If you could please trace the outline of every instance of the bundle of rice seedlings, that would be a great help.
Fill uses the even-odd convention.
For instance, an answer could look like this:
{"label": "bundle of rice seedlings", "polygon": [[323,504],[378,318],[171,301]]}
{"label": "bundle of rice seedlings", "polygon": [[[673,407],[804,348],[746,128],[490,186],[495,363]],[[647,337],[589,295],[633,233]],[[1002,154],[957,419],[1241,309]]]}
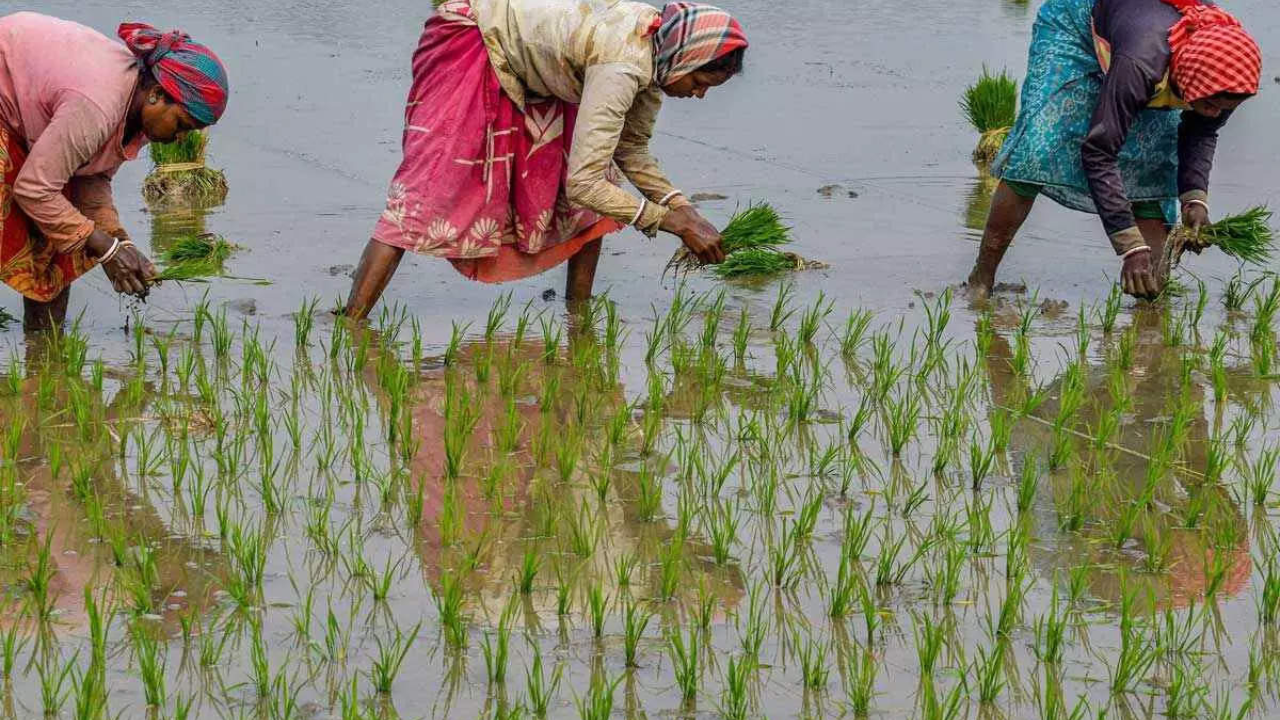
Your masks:
{"label": "bundle of rice seedlings", "polygon": [[228,187],[223,171],[207,167],[205,163],[208,137],[206,133],[196,130],[189,133],[181,140],[166,144],[152,143],[149,149],[155,168],[143,183],[143,194],[148,201],[181,200],[221,201],[227,195]]}
{"label": "bundle of rice seedlings", "polygon": [[1017,82],[1003,70],[997,75],[993,75],[984,65],[982,74],[977,82],[967,88],[960,102],[960,106],[967,120],[981,135],[973,156],[974,161],[981,165],[988,164],[995,159],[1016,119],[1017,105]]}
{"label": "bundle of rice seedlings", "polygon": [[[758,277],[822,266],[780,249],[791,242],[790,228],[784,225],[778,211],[766,202],[752,204],[734,215],[721,233],[722,245],[726,258],[724,263],[710,267],[711,271],[722,278]],[[670,267],[687,270],[699,267],[699,260],[683,247],[673,259]]]}
{"label": "bundle of rice seedlings", "polygon": [[9,325],[17,322],[17,318],[12,315],[3,308],[0,308],[0,330],[7,329]]}
{"label": "bundle of rice seedlings", "polygon": [[1195,241],[1215,247],[1244,264],[1263,266],[1269,264],[1276,250],[1273,230],[1270,223],[1273,213],[1266,206],[1256,206],[1241,213],[1226,217],[1200,230],[1198,235],[1180,224],[1171,232],[1166,244],[1160,268],[1162,277],[1167,278],[1178,265],[1187,245]]}
{"label": "bundle of rice seedlings", "polygon": [[161,254],[160,259],[167,267],[153,279],[157,281],[173,280],[178,281],[192,281],[223,274],[225,261],[236,247],[220,236],[206,233],[199,235],[188,236],[178,240],[167,250]]}

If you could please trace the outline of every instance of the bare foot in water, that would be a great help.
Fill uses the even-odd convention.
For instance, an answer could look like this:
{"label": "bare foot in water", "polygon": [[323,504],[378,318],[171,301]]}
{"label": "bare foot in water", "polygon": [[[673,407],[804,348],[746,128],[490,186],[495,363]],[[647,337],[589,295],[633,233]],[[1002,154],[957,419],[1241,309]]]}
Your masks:
{"label": "bare foot in water", "polygon": [[966,291],[970,300],[974,302],[982,301],[990,298],[993,291],[994,283],[994,277],[975,269],[970,275],[968,279],[963,285],[964,290]]}

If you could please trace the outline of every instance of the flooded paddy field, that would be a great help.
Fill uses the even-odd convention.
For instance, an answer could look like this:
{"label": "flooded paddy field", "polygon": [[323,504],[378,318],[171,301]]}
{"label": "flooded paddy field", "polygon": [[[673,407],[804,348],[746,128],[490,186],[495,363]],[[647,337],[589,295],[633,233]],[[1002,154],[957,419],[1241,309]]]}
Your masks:
{"label": "flooded paddy field", "polygon": [[[969,272],[988,190],[968,159],[975,140],[955,102],[985,63],[1021,75],[1035,5],[986,0],[908,6],[820,1],[736,6],[754,40],[747,73],[701,103],[668,103],[654,144],[670,173],[717,222],[752,200],[769,199],[795,226],[797,250],[832,267],[758,285],[659,277],[675,243],[624,233],[608,240],[597,281],[602,299],[570,315],[556,298],[562,272],[499,289],[469,284],[435,261],[408,259],[367,331],[336,324],[330,315],[380,207],[397,155],[408,61],[427,7],[400,1],[369,7],[314,2],[117,3],[53,1],[34,8],[110,30],[123,18],[188,28],[225,56],[234,88],[229,114],[210,136],[209,163],[225,170],[231,193],[217,208],[147,207],[139,191],[148,163],[127,165],[115,181],[125,225],[157,255],[183,235],[212,231],[238,244],[224,280],[167,284],[136,308],[119,302],[98,274],[72,289],[77,328],[53,345],[27,344],[16,325],[0,333],[0,540],[5,607],[0,624],[1,711],[12,717],[375,718],[567,717],[1260,718],[1277,716],[1280,568],[1276,559],[1276,287],[1272,280],[1210,253],[1187,261],[1182,294],[1151,305],[1107,295],[1118,268],[1095,219],[1041,203],[1004,265],[1001,280],[1025,284],[977,306],[949,290]],[[1214,178],[1215,210],[1280,201],[1272,85],[1224,131]],[[1233,5],[1268,49],[1280,43],[1280,10],[1254,0]],[[15,293],[0,306],[20,315]]]}

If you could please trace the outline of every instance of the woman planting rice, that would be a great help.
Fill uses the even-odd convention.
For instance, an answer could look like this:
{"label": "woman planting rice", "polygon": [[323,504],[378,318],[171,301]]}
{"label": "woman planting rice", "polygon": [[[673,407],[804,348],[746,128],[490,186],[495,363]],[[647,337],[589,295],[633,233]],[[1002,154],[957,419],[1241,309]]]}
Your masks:
{"label": "woman planting rice", "polygon": [[[392,183],[386,207],[360,262],[346,310],[348,317],[364,318],[381,295],[406,250],[448,259],[468,279],[498,283],[535,275],[568,261],[567,298],[572,301],[589,298],[603,236],[630,224],[651,237],[661,230],[674,234],[705,263],[724,260],[718,232],[667,179],[647,148],[663,96],[700,97],[740,72],[747,41],[738,23],[719,8],[675,1],[660,11],[641,3],[594,0],[458,0],[444,3],[427,23],[414,59],[414,80],[407,105],[403,161]],[[641,200],[617,187],[613,165],[645,195]]]}
{"label": "woman planting rice", "polygon": [[147,141],[172,142],[192,130],[215,124],[226,106],[228,87],[225,71],[215,54],[179,31],[161,33],[145,24],[123,24],[118,30],[124,46],[82,25],[32,13],[16,13],[0,19],[0,279],[23,295],[27,331],[47,328],[65,319],[70,283],[100,263],[118,292],[144,297],[155,271],[150,261],[135,248],[121,225],[112,197],[111,178],[125,161],[134,159]]}
{"label": "woman planting rice", "polygon": [[1152,298],[1162,289],[1156,268],[1180,199],[1184,225],[1194,231],[1208,224],[1208,183],[1218,132],[1237,106],[1258,92],[1262,58],[1256,43],[1234,17],[1219,8],[1192,0],[1047,0],[1035,23],[1020,115],[992,170],[1000,179],[969,285],[983,295],[991,291],[999,264],[1038,195],[1042,193],[1068,207],[1099,214],[1114,249],[1123,261],[1122,284],[1126,294]]}

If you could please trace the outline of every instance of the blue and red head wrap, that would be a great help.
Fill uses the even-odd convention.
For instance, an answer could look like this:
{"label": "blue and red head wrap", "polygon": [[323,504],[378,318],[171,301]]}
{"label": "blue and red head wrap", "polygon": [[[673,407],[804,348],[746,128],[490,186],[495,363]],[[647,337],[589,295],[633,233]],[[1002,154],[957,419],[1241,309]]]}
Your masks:
{"label": "blue and red head wrap", "polygon": [[119,26],[118,35],[171,98],[183,106],[198,123],[207,126],[216,123],[225,110],[229,92],[227,74],[219,58],[208,48],[192,40],[185,32],[174,30],[163,34],[145,23],[126,23]]}

